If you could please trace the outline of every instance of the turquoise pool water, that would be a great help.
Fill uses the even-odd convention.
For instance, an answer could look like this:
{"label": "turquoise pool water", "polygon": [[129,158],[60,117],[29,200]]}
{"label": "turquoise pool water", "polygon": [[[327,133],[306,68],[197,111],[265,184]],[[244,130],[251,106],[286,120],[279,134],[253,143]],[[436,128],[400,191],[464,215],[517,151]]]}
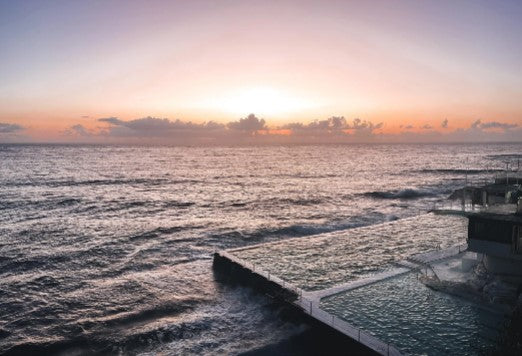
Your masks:
{"label": "turquoise pool water", "polygon": [[470,303],[464,300],[428,288],[417,280],[415,273],[408,273],[403,275],[321,299],[321,308],[360,328],[368,331],[384,341],[393,344],[405,354],[447,355],[468,355],[479,354],[487,348],[495,343],[504,320],[504,315],[489,308]]}

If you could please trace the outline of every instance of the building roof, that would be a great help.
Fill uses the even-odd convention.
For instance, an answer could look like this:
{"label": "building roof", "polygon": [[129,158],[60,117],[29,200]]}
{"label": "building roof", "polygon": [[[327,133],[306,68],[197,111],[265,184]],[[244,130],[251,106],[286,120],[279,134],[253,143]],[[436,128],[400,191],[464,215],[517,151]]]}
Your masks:
{"label": "building roof", "polygon": [[467,214],[468,218],[473,219],[473,218],[490,220],[499,221],[503,221],[515,223],[522,224],[522,217],[521,215],[509,214],[505,214],[486,212],[481,212],[473,213],[475,212],[470,212]]}

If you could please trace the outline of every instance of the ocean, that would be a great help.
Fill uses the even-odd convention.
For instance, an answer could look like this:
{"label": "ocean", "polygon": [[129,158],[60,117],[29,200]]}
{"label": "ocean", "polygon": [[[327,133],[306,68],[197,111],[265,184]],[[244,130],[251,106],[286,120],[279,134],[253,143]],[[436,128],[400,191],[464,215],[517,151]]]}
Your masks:
{"label": "ocean", "polygon": [[514,169],[522,155],[522,144],[372,144],[218,147],[128,146],[105,145],[0,145],[0,353],[69,354],[239,354],[268,347],[272,352],[284,341],[312,331],[308,325],[285,318],[271,300],[249,288],[222,284],[212,271],[212,251],[365,226],[422,214],[435,205],[443,204],[454,189],[464,186],[466,181],[483,181],[501,174],[508,161]]}

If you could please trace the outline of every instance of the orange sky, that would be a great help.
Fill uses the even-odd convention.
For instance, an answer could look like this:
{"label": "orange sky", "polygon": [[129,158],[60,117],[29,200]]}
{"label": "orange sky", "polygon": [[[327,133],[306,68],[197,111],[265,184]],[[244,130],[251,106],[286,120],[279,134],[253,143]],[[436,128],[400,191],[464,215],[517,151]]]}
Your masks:
{"label": "orange sky", "polygon": [[[26,2],[3,2],[0,7],[0,52],[5,54],[0,69],[0,123],[18,125],[23,128],[16,134],[39,140],[59,140],[67,129],[78,124],[94,132],[101,127],[111,127],[96,120],[108,116],[130,121],[148,116],[198,122],[216,121],[226,123],[254,113],[274,128],[293,122],[307,123],[337,115],[383,124],[380,133],[397,134],[404,131],[422,132],[426,126],[444,132],[468,128],[477,120],[522,126],[522,69],[521,65],[522,45],[520,41],[522,5],[517,2],[454,2],[324,1],[265,1],[121,2],[110,3]],[[448,128],[440,127],[444,118],[449,120]]]}

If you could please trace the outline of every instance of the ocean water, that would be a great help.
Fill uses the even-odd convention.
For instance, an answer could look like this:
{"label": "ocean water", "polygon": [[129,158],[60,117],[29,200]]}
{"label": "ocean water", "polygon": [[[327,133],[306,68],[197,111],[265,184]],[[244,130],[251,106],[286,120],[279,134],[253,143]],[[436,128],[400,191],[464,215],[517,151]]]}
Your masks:
{"label": "ocean water", "polygon": [[522,151],[522,144],[475,145],[332,145],[233,147],[173,147],[40,145],[0,145],[0,353],[55,353],[70,354],[113,353],[136,354],[237,354],[276,344],[307,331],[308,326],[288,321],[270,301],[247,288],[224,285],[213,275],[211,255],[214,249],[230,248],[364,226],[421,214],[436,203],[444,202],[452,190],[463,185],[465,178],[479,180],[491,178],[510,161],[514,166]]}
{"label": "ocean water", "polygon": [[462,244],[466,242],[467,234],[467,219],[460,216],[428,213],[374,225],[298,238],[252,246],[233,251],[232,254],[242,260],[252,264],[254,269],[260,269],[277,277],[288,283],[305,291],[313,291],[328,288],[362,278],[368,277],[389,268],[395,268],[394,262],[398,262],[413,255]]}

